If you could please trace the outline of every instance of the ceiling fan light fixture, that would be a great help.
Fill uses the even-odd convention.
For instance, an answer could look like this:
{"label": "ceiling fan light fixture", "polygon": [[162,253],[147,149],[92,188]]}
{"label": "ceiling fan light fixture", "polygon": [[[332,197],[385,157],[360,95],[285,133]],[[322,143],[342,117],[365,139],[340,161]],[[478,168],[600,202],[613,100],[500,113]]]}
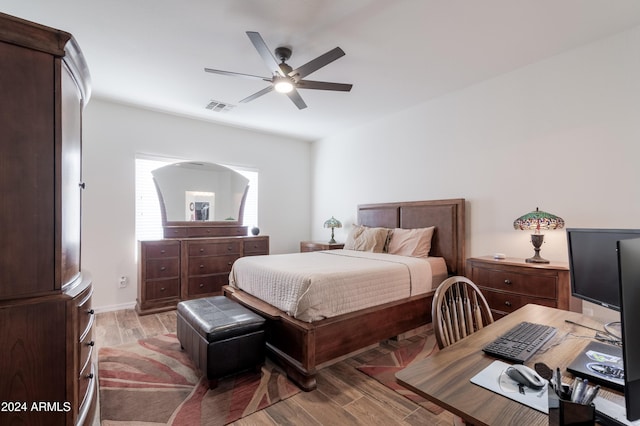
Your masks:
{"label": "ceiling fan light fixture", "polygon": [[285,77],[276,77],[273,82],[275,90],[280,93],[288,93],[292,91],[294,87],[294,86],[291,80]]}

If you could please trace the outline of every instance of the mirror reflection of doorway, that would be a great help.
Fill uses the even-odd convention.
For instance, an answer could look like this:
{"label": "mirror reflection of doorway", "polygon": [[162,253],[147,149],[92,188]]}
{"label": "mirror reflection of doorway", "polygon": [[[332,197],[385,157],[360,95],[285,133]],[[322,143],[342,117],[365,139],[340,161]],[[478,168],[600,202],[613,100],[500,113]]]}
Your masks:
{"label": "mirror reflection of doorway", "polygon": [[185,191],[185,220],[190,221],[208,221],[212,216],[213,209],[215,208],[215,193],[211,192],[191,191]]}

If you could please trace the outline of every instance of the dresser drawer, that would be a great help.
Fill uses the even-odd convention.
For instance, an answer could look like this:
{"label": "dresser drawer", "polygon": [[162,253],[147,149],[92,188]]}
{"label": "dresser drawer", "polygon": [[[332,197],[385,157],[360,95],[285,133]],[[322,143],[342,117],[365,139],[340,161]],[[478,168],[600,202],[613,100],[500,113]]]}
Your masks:
{"label": "dresser drawer", "polygon": [[178,277],[179,275],[180,262],[178,258],[170,258],[168,259],[153,259],[147,260],[145,265],[146,279],[152,279],[165,278]]}
{"label": "dresser drawer", "polygon": [[523,295],[511,293],[498,292],[485,288],[481,288],[483,294],[492,310],[503,311],[501,312],[510,313],[530,303],[552,307],[557,307],[556,300],[551,299],[531,297]]}
{"label": "dresser drawer", "polygon": [[178,241],[173,241],[171,242],[154,243],[146,242],[144,245],[144,250],[145,250],[147,259],[166,258],[175,257],[179,257],[180,253],[180,245]]}
{"label": "dresser drawer", "polygon": [[228,284],[229,273],[221,273],[217,274],[199,277],[193,277],[189,278],[188,290],[190,296],[212,293],[220,293],[223,286]]}
{"label": "dresser drawer", "polygon": [[269,253],[269,240],[266,238],[257,238],[253,239],[245,239],[243,245],[243,251],[244,255],[265,255]]}
{"label": "dresser drawer", "polygon": [[507,292],[511,292],[536,297],[552,298],[553,299],[557,298],[557,280],[556,276],[550,276],[527,274],[474,267],[472,271],[472,280],[478,285],[495,289]]}
{"label": "dresser drawer", "polygon": [[92,303],[91,292],[88,296],[80,300],[76,306],[77,312],[77,330],[76,328],[77,335],[81,339],[84,335],[88,333],[89,329],[93,326],[93,322],[95,318],[94,312],[92,308]]}
{"label": "dresser drawer", "polygon": [[247,236],[247,226],[228,226],[226,227],[188,227],[184,236],[189,237],[214,237],[237,236]]}
{"label": "dresser drawer", "polygon": [[175,298],[179,297],[180,291],[180,279],[176,277],[177,278],[172,279],[151,281],[147,281],[146,285],[145,300],[147,301],[170,298]]}
{"label": "dresser drawer", "polygon": [[229,273],[233,264],[241,256],[237,255],[229,255],[225,256],[216,256],[196,258],[189,259],[189,263],[188,272],[189,276],[200,275],[204,275],[224,272]]}
{"label": "dresser drawer", "polygon": [[81,407],[84,403],[88,402],[87,398],[89,395],[89,390],[95,386],[96,375],[95,372],[95,365],[90,362],[86,366],[81,372],[79,377],[78,390],[80,405]]}
{"label": "dresser drawer", "polygon": [[89,329],[86,334],[83,335],[78,343],[79,349],[79,371],[85,370],[86,366],[91,363],[92,358],[93,350],[95,343],[93,339],[93,330]]}
{"label": "dresser drawer", "polygon": [[204,243],[190,243],[188,246],[188,253],[189,257],[234,254],[241,254],[241,240],[234,240],[232,241]]}

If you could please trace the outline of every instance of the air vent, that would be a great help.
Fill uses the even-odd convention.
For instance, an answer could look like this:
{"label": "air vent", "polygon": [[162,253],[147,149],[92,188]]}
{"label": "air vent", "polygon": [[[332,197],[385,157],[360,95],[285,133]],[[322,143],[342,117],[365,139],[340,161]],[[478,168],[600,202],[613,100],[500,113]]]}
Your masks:
{"label": "air vent", "polygon": [[228,112],[235,108],[235,105],[230,105],[230,104],[219,101],[214,100],[210,100],[210,101],[205,108],[209,110],[211,110],[215,112]]}

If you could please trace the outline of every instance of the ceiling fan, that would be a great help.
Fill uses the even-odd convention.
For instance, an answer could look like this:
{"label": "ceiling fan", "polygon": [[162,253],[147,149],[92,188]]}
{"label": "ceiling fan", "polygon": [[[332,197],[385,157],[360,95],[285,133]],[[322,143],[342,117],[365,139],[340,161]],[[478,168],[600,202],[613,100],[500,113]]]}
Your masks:
{"label": "ceiling fan", "polygon": [[246,33],[272,74],[272,77],[264,77],[227,71],[205,68],[205,72],[261,80],[271,83],[269,86],[239,101],[241,103],[246,103],[253,100],[274,90],[286,94],[300,110],[308,107],[296,89],[309,89],[339,91],[349,92],[353,84],[347,84],[307,80],[303,80],[303,78],[334,61],[346,54],[341,48],[337,47],[318,57],[295,69],[294,69],[285,62],[291,57],[292,51],[290,47],[277,47],[274,52],[281,61],[280,65],[275,59],[260,34],[256,32],[247,31]]}

